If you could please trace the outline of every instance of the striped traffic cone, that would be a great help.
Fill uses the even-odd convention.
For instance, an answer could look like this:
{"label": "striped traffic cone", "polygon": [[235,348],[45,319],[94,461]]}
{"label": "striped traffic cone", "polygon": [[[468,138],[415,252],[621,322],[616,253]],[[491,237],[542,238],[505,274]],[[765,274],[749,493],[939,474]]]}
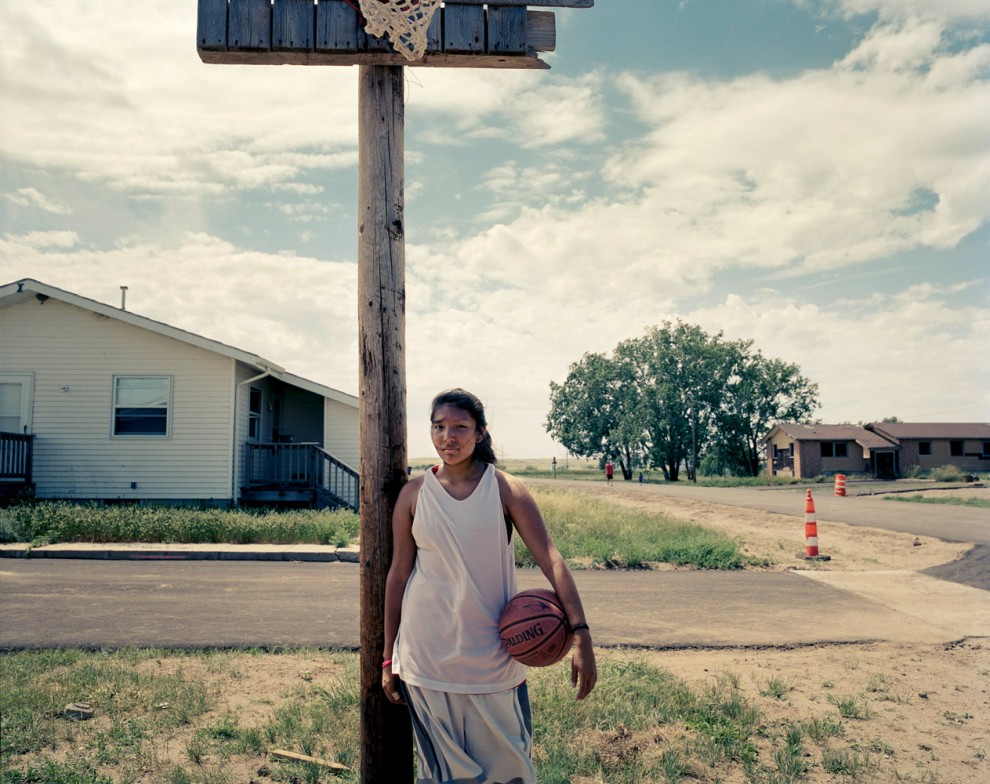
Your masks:
{"label": "striped traffic cone", "polygon": [[830,560],[830,556],[819,554],[816,516],[813,498],[809,488],[806,493],[805,518],[805,535],[806,545],[804,554],[799,553],[798,557],[808,560]]}

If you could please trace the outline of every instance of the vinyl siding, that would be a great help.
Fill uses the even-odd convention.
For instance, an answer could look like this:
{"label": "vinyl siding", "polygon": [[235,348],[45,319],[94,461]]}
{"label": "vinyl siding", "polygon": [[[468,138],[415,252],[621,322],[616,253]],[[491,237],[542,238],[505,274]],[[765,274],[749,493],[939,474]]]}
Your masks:
{"label": "vinyl siding", "polygon": [[326,398],[324,402],[324,448],[355,471],[359,470],[360,462],[360,441],[358,408]]}
{"label": "vinyl siding", "polygon": [[[234,363],[232,359],[51,298],[42,304],[32,300],[0,311],[0,369],[9,372],[34,372],[33,430],[36,435],[34,475],[38,497],[129,499],[229,499],[231,494],[232,448],[231,430]],[[113,377],[122,375],[166,376],[171,378],[170,432],[168,437],[112,437]]]}

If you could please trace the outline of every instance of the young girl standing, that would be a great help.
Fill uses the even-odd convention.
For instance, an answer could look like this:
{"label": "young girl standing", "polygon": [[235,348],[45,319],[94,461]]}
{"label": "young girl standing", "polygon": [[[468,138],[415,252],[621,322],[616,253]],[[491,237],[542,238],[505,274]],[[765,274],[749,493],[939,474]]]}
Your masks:
{"label": "young girl standing", "polygon": [[393,558],[386,582],[383,687],[390,702],[408,705],[416,738],[418,784],[536,784],[531,756],[532,730],[524,666],[510,658],[499,641],[498,622],[503,607],[516,592],[512,529],[518,533],[562,602],[577,640],[571,662],[571,680],[581,700],[595,687],[597,672],[591,636],[574,580],[550,536],[534,500],[519,480],[498,470],[481,400],[465,390],[454,389],[438,394],[431,406],[431,438],[442,463],[404,485],[393,513]]}

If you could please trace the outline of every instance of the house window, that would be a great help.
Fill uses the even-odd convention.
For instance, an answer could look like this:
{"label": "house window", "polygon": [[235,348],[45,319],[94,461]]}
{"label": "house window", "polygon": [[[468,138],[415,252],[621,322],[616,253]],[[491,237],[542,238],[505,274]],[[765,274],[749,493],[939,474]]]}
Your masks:
{"label": "house window", "polygon": [[164,437],[169,435],[169,420],[171,379],[166,376],[127,376],[114,378],[113,429],[113,436],[153,436]]}
{"label": "house window", "polygon": [[950,450],[950,455],[954,457],[959,457],[963,456],[964,452],[964,442],[960,440],[953,440],[949,442]]}
{"label": "house window", "polygon": [[846,442],[833,442],[823,441],[821,444],[821,458],[830,457],[843,458],[847,457],[847,453],[848,446]]}
{"label": "house window", "polygon": [[982,456],[986,457],[990,457],[990,441],[983,441],[982,444]]}
{"label": "house window", "polygon": [[918,441],[918,450],[919,456],[932,456],[932,441]]}
{"label": "house window", "polygon": [[254,440],[258,440],[261,432],[262,404],[262,392],[260,388],[251,386],[250,390],[248,424],[248,438]]}

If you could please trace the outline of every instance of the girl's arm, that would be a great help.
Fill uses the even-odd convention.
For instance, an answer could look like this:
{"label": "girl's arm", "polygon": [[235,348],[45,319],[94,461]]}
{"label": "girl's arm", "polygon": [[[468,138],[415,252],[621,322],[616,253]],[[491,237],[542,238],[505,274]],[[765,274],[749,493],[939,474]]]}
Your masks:
{"label": "girl's arm", "polygon": [[[502,472],[497,473],[503,506],[506,513],[564,606],[571,627],[587,623],[580,597],[574,580],[562,556],[552,540],[536,503],[521,481]],[[585,628],[575,632],[576,645],[572,660],[571,684],[578,687],[577,699],[583,699],[591,692],[597,682],[597,669],[590,630]]]}
{"label": "girl's arm", "polygon": [[[416,548],[412,533],[414,504],[421,481],[413,480],[405,485],[400,492],[392,517],[393,555],[386,581],[385,598],[383,661],[390,661],[393,656],[393,649],[401,618],[401,608],[404,591],[415,562]],[[398,685],[398,676],[394,675],[390,664],[382,667],[382,683],[387,699],[396,704],[404,704]]]}

